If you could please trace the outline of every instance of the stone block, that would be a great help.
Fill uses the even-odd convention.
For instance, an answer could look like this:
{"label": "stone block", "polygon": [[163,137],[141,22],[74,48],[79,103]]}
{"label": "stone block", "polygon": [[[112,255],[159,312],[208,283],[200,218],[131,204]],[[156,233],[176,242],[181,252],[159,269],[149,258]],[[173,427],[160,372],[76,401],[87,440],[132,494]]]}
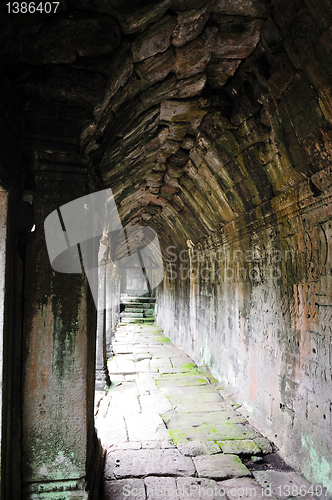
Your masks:
{"label": "stone block", "polygon": [[211,479],[183,477],[179,477],[177,480],[178,492],[180,496],[181,500],[200,500],[209,498],[215,500],[221,499],[225,500],[225,492],[222,488],[222,482],[220,485],[215,481]]}
{"label": "stone block", "polygon": [[144,479],[124,479],[122,480],[108,481],[104,481],[103,500],[123,500],[126,498],[129,500],[145,500],[146,498],[144,483]]}
{"label": "stone block", "polygon": [[167,440],[169,436],[168,432],[164,425],[163,421],[160,416],[156,413],[150,414],[148,419],[145,413],[142,414],[128,415],[125,418],[129,439],[133,441],[154,440]]}
{"label": "stone block", "polygon": [[224,490],[228,499],[230,500],[234,500],[251,499],[255,498],[262,499],[270,498],[271,500],[275,500],[275,496],[266,496],[262,487],[252,478],[243,477],[241,478],[237,478],[231,479],[218,483],[220,487]]}
{"label": "stone block", "polygon": [[183,455],[192,457],[202,455],[208,455],[218,453],[221,451],[219,445],[212,441],[202,441],[195,440],[185,443],[178,443],[177,448]]}
{"label": "stone block", "polygon": [[272,495],[279,499],[286,499],[295,496],[301,496],[301,493],[308,492],[311,485],[304,477],[299,474],[291,472],[268,470],[266,471],[254,471],[253,474],[256,480],[262,487],[271,491]]}
{"label": "stone block", "polygon": [[97,433],[102,443],[105,448],[111,447],[114,445],[127,442],[127,433],[123,417],[122,415],[113,415],[110,422],[106,418],[100,419],[96,422]]}
{"label": "stone block", "polygon": [[158,53],[163,52],[169,47],[171,35],[176,24],[176,18],[171,16],[166,16],[150,27],[148,31],[145,32],[134,40],[131,47],[133,56],[134,63],[142,61]]}
{"label": "stone block", "polygon": [[174,403],[176,411],[180,413],[195,413],[204,407],[204,411],[209,412],[231,411],[232,407],[226,403],[222,402],[221,400],[217,401],[207,401],[203,402],[188,398],[182,402],[179,397],[176,403]]}
{"label": "stone block", "polygon": [[177,47],[182,46],[196,38],[203,30],[209,15],[210,6],[203,6],[202,8],[198,9],[187,10],[178,12],[177,20],[177,24],[174,30],[172,40],[172,44]]}
{"label": "stone block", "polygon": [[161,0],[161,1],[146,5],[146,6],[132,10],[124,9],[122,4],[121,12],[118,11],[117,17],[120,23],[121,29],[124,34],[130,34],[144,30],[147,26],[160,20],[166,12],[172,3],[172,0]]}
{"label": "stone block", "polygon": [[193,460],[199,477],[205,477],[217,480],[227,479],[233,477],[237,477],[250,476],[251,474],[249,470],[245,467],[238,456],[234,455],[229,455],[217,454],[215,455],[194,457]]}
{"label": "stone block", "polygon": [[204,71],[208,62],[209,62],[211,55],[212,40],[214,33],[209,28],[204,37],[204,33],[200,38],[196,39],[182,47],[176,48],[175,53],[175,61],[173,70],[178,79],[187,78],[196,74]]}
{"label": "stone block", "polygon": [[177,488],[176,479],[169,477],[148,477],[144,479],[144,481],[146,487],[147,495],[147,500],[179,500]]}
{"label": "stone block", "polygon": [[206,76],[203,72],[192,76],[179,81],[176,88],[176,92],[174,97],[184,99],[182,98],[192,97],[200,94],[204,87],[206,82]]}
{"label": "stone block", "polygon": [[196,387],[188,387],[186,388],[182,387],[172,388],[172,390],[164,391],[167,396],[175,406],[180,403],[193,405],[197,404],[204,405],[209,402],[216,402],[218,403],[222,401],[222,397],[220,395],[215,389],[208,386],[200,386]]}
{"label": "stone block", "polygon": [[206,72],[207,76],[207,81],[209,86],[214,89],[221,89],[226,83],[231,76],[233,76],[241,61],[242,60],[217,60],[213,59],[208,63]]}
{"label": "stone block", "polygon": [[254,440],[247,440],[234,440],[218,441],[218,444],[221,448],[222,452],[226,454],[249,455],[254,455],[262,453],[260,447],[256,444]]}
{"label": "stone block", "polygon": [[160,121],[173,122],[189,122],[200,123],[207,111],[201,104],[199,101],[194,102],[192,101],[182,101],[171,100],[167,101],[163,101],[161,104],[160,115]]}
{"label": "stone block", "polygon": [[262,436],[254,439],[255,443],[258,445],[261,450],[263,454],[268,454],[273,452],[273,449],[271,444],[267,439]]}
{"label": "stone block", "polygon": [[145,88],[151,86],[157,82],[164,80],[173,68],[175,57],[173,52],[170,48],[164,52],[156,55],[141,62],[135,64],[134,71],[143,82],[144,80]]}
{"label": "stone block", "polygon": [[269,11],[269,2],[266,0],[218,0],[214,5],[212,11],[226,16],[237,16],[260,17],[265,17]]}
{"label": "stone block", "polygon": [[212,55],[213,58],[233,59],[241,59],[249,56],[256,46],[260,38],[260,32],[264,22],[260,19],[253,20],[244,18],[217,16],[216,14],[215,19],[218,24],[218,35],[213,46]]}
{"label": "stone block", "polygon": [[147,476],[151,476],[155,475],[160,476],[167,474],[169,476],[190,476],[194,474],[196,470],[194,466],[191,458],[183,456],[177,449],[162,449],[148,450],[128,450],[113,452],[108,455],[106,459],[105,470],[105,475],[106,479],[122,478]]}
{"label": "stone block", "polygon": [[[172,387],[181,387],[200,386],[204,386],[209,382],[205,378],[199,375],[195,376],[191,375],[181,378],[176,378],[172,380],[168,379],[160,379],[156,381],[158,387],[163,391],[170,391]],[[173,374],[167,374],[162,376],[165,377]],[[178,375],[177,373],[173,375]]]}

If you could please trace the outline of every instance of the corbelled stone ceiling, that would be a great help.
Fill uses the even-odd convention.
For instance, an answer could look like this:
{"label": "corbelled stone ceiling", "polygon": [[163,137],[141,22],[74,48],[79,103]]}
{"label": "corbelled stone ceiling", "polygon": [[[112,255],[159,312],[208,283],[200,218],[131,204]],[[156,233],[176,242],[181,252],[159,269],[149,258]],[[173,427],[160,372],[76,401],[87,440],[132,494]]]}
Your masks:
{"label": "corbelled stone ceiling", "polygon": [[[303,2],[276,2],[257,0],[164,0],[160,2],[88,0],[62,0],[57,15],[3,16],[4,34],[0,49],[6,74],[18,93],[23,111],[22,140],[26,155],[35,148],[48,154],[87,154],[102,182],[98,185],[112,188],[124,224],[149,225],[157,230],[160,240],[199,241],[202,237],[220,230],[228,223],[262,205],[269,212],[269,200],[316,172],[313,159],[317,153],[328,149],[330,109],[330,92],[323,77],[315,81],[315,62],[324,60],[324,47],[311,47],[314,54],[308,59],[307,50],[311,40],[307,30],[315,30],[315,22],[322,14],[312,1],[303,9]],[[301,45],[301,29],[306,35],[306,43]],[[297,32],[293,34],[292,23],[296,17]],[[312,118],[303,120],[303,108]],[[293,99],[300,92],[304,99]]]}

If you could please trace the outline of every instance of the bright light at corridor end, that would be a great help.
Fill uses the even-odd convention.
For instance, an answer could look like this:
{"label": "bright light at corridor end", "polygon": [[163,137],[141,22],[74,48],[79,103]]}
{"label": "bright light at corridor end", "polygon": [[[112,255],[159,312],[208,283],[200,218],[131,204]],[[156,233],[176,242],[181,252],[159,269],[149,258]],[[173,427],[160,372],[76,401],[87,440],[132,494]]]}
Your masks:
{"label": "bright light at corridor end", "polygon": [[110,246],[115,249],[112,259],[121,276],[130,268],[141,269],[147,281],[147,287],[150,291],[162,282],[164,275],[162,257],[158,237],[154,229],[144,226],[127,226],[123,227],[111,189],[106,189],[77,199],[62,206],[48,215],[44,222],[45,235],[49,259],[53,270],[62,273],[86,273],[95,304],[98,309],[98,264],[95,258],[103,234],[108,233]]}

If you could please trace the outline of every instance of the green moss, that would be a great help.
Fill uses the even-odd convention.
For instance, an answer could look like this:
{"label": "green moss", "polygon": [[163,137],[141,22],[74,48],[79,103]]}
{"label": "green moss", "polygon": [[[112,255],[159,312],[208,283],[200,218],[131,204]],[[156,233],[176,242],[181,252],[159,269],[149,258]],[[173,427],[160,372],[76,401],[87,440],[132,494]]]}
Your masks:
{"label": "green moss", "polygon": [[196,370],[197,367],[195,363],[187,363],[183,365],[180,367],[184,369],[188,369],[188,370],[192,368],[195,368]]}
{"label": "green moss", "polygon": [[164,336],[159,336],[161,337],[157,337],[155,340],[161,343],[171,343],[170,339],[168,339],[168,338]]}
{"label": "green moss", "polygon": [[180,443],[187,442],[188,440],[184,434],[178,429],[170,429],[168,431],[174,444],[176,445]]}
{"label": "green moss", "polygon": [[332,483],[331,474],[332,468],[330,464],[326,459],[327,458],[321,456],[318,450],[317,450],[313,441],[309,436],[302,436],[302,447],[309,453],[310,459],[303,472],[305,476],[314,478],[316,482],[328,488],[328,490],[331,494],[332,490]]}

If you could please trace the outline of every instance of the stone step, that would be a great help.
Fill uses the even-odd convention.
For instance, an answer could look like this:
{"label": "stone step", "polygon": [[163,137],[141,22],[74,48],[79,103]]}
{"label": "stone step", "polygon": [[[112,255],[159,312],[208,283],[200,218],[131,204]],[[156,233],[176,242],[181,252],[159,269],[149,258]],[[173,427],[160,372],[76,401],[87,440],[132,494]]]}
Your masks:
{"label": "stone step", "polygon": [[154,303],[156,302],[156,298],[154,297],[134,297],[125,296],[121,297],[121,303]]}
{"label": "stone step", "polygon": [[125,307],[125,308],[129,307],[130,308],[145,309],[154,308],[155,304],[153,303],[137,303],[125,302],[121,302]]}
{"label": "stone step", "polygon": [[144,309],[143,308],[139,308],[125,307],[125,313],[143,313],[144,311]]}
{"label": "stone step", "polygon": [[123,313],[122,314],[122,318],[144,318],[143,313],[139,313],[135,312],[136,313],[129,312],[125,312]]}
{"label": "stone step", "polygon": [[148,323],[152,323],[156,320],[153,318],[122,318],[120,323],[121,325],[128,324],[141,324]]}

